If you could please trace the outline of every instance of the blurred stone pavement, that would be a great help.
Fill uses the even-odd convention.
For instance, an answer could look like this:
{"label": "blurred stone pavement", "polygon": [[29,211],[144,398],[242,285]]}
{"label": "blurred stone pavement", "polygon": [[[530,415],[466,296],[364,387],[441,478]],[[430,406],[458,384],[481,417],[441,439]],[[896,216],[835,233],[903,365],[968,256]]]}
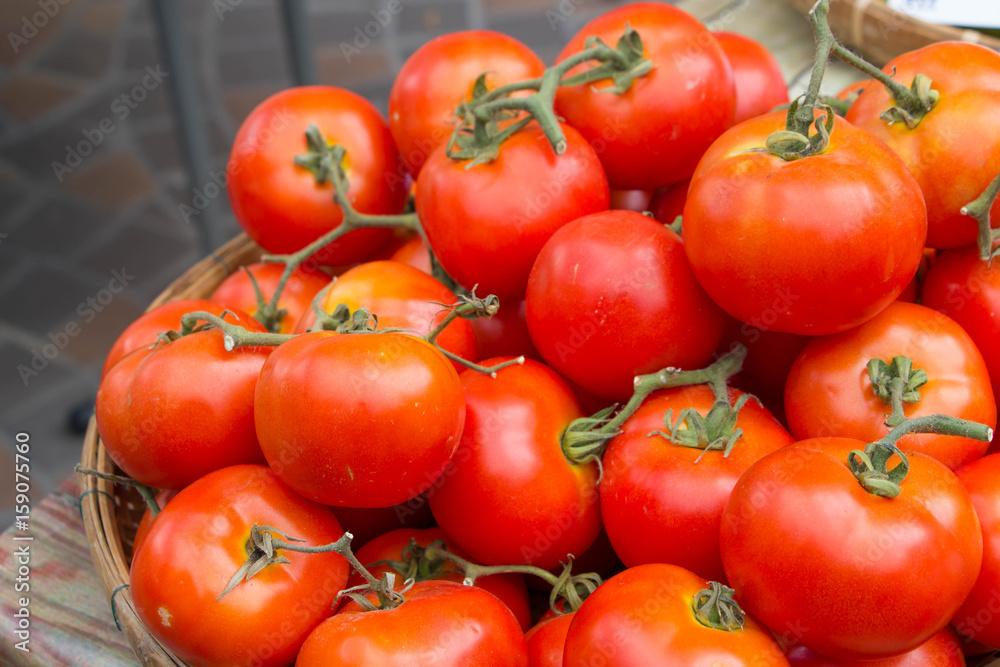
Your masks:
{"label": "blurred stone pavement", "polygon": [[[13,444],[16,432],[30,433],[32,501],[36,503],[68,474],[79,457],[81,436],[69,429],[69,410],[93,400],[103,358],[117,335],[169,283],[202,255],[199,232],[179,211],[195,197],[184,171],[155,29],[147,0],[1,0],[0,5],[0,267],[0,476],[0,529],[11,521]],[[388,0],[314,0],[308,4],[308,24],[321,83],[347,87],[369,98],[384,112],[393,76],[410,53],[433,36],[460,29],[489,28],[510,34],[532,46],[547,63],[585,22],[619,2],[615,0],[401,0],[402,11],[348,63],[342,49]],[[198,87],[209,138],[212,171],[225,168],[230,142],[243,118],[260,100],[292,84],[278,0],[178,0],[187,46],[198,73]],[[730,5],[709,27],[751,34],[779,55],[787,80],[799,73],[812,57],[807,21],[780,0],[690,0],[678,4],[702,19]],[[223,196],[219,198],[220,223],[227,238],[239,231]]]}

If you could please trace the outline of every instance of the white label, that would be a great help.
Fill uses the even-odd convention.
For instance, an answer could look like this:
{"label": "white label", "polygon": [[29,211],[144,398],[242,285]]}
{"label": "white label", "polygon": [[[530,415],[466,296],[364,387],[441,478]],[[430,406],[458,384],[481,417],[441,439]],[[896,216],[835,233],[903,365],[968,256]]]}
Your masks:
{"label": "white label", "polygon": [[1000,28],[1000,0],[887,0],[888,7],[929,23],[948,25],[973,27]]}

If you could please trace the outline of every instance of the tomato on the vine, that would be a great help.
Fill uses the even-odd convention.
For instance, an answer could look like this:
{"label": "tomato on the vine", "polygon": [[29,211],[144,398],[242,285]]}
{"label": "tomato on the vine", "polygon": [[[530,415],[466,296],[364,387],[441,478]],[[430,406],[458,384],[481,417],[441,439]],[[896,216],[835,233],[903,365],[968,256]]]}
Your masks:
{"label": "tomato on the vine", "polygon": [[[212,292],[211,299],[215,302],[228,308],[236,308],[256,317],[258,308],[258,296],[254,285],[255,281],[265,302],[269,303],[285,269],[285,265],[278,263],[254,263],[246,266],[230,275]],[[290,275],[283,288],[277,307],[285,312],[277,324],[276,333],[290,333],[297,320],[310,309],[313,297],[330,282],[329,278],[320,273],[314,273],[298,268]]]}
{"label": "tomato on the vine", "polygon": [[775,112],[745,122],[729,130],[708,149],[691,181],[683,216],[684,246],[695,276],[714,301],[733,317],[761,329],[805,335],[829,334],[852,328],[873,317],[897,297],[916,272],[922,256],[927,226],[925,209],[918,184],[903,161],[878,139],[838,117],[825,152],[787,161],[764,148],[770,134],[785,130],[785,112]]}
{"label": "tomato on the vine", "polygon": [[952,619],[952,624],[964,638],[995,648],[1000,647],[1000,601],[997,596],[1000,589],[1000,455],[993,454],[960,468],[956,473],[965,488],[970,494],[981,524],[984,549],[982,565],[978,578],[970,594]]}
{"label": "tomato on the vine", "polygon": [[[348,197],[361,213],[394,214],[401,212],[407,196],[405,184],[392,184],[386,177],[397,173],[399,156],[385,119],[369,101],[347,90],[328,86],[306,86],[288,89],[269,97],[251,112],[237,132],[227,168],[229,198],[236,218],[249,236],[270,253],[289,253],[298,251],[339,225],[343,218],[342,210],[333,202],[333,188],[329,181],[320,185],[310,170],[294,163],[295,157],[307,153],[306,129],[315,123],[328,144],[341,144],[347,151],[343,163],[349,182]],[[321,263],[335,266],[357,261],[378,247],[391,233],[385,229],[370,228],[351,231],[321,250],[316,256]]]}
{"label": "tomato on the vine", "polygon": [[736,90],[736,110],[733,124],[767,113],[789,101],[787,88],[779,63],[772,53],[761,43],[742,34],[730,32],[716,32],[712,34],[718,42],[731,66]]}
{"label": "tomato on the vine", "polygon": [[306,636],[330,614],[333,601],[348,579],[348,563],[339,554],[289,554],[289,562],[271,565],[219,597],[247,559],[250,530],[255,524],[271,526],[311,546],[332,543],[344,533],[330,509],[301,497],[279,481],[267,466],[241,465],[218,470],[199,479],[176,495],[157,515],[131,565],[129,582],[136,613],[153,636],[181,658],[195,665],[255,664],[264,667],[284,667],[293,661]]}
{"label": "tomato on the vine", "polygon": [[[640,2],[613,9],[586,24],[569,42],[557,58],[557,63],[584,48],[586,40],[596,37],[613,48],[628,26],[637,31],[642,39],[644,54],[652,63],[652,70],[632,82],[630,88],[620,95],[603,90],[612,84],[605,82],[559,88],[556,94],[555,111],[597,148],[612,189],[654,189],[689,177],[708,146],[732,124],[736,106],[736,96],[732,70],[722,48],[706,27],[685,11],[668,4]],[[573,75],[592,69],[596,64],[580,64],[569,72]]]}
{"label": "tomato on the vine", "polygon": [[426,42],[409,57],[396,76],[389,96],[389,125],[407,171],[415,178],[432,152],[447,141],[453,130],[455,108],[471,98],[474,83],[483,74],[488,89],[540,76],[546,67],[534,52],[521,42],[505,34],[486,30],[471,30],[446,34]]}
{"label": "tomato on the vine", "polygon": [[254,401],[254,417],[262,451],[280,478],[299,493],[325,504],[355,507],[385,507],[408,500],[427,490],[442,472],[457,448],[465,420],[465,404],[459,379],[450,361],[424,340],[402,333],[337,333],[325,331],[302,334],[276,348],[261,370]]}
{"label": "tomato on the vine", "polygon": [[785,651],[791,667],[966,667],[961,642],[953,629],[946,627],[918,647],[898,656],[873,660],[841,660],[824,656],[801,646],[788,647]]}

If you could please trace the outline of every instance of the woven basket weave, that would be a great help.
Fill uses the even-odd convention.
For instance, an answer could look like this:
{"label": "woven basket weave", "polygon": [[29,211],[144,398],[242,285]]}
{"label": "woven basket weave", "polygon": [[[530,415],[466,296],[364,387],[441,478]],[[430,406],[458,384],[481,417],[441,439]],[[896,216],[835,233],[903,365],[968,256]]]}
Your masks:
{"label": "woven basket weave", "polygon": [[[185,662],[176,657],[153,637],[137,617],[129,590],[123,587],[128,584],[133,538],[145,507],[141,497],[132,487],[125,487],[84,475],[83,489],[100,491],[84,495],[81,510],[94,564],[109,599],[113,594],[113,608],[117,619],[141,665],[160,667],[188,666]],[[150,309],[170,301],[193,298],[207,298],[227,275],[241,266],[258,261],[263,251],[245,235],[240,235],[224,246],[213,255],[198,262],[173,283],[150,305]],[[85,436],[82,459],[82,466],[101,472],[120,474],[97,434],[96,421],[92,418]]]}
{"label": "woven basket weave", "polygon": [[[833,32],[845,45],[854,49],[877,64],[882,65],[902,53],[920,48],[939,41],[958,40],[982,44],[996,50],[1000,50],[1000,39],[987,35],[975,30],[930,24],[890,9],[883,0],[836,0],[831,3],[828,19]],[[804,12],[808,12],[816,0],[788,0],[789,4]]]}

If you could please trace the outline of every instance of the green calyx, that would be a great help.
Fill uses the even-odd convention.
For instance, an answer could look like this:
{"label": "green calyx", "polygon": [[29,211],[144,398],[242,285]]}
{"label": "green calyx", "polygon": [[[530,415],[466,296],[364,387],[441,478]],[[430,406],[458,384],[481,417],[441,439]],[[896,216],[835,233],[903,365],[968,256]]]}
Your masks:
{"label": "green calyx", "polygon": [[343,170],[343,163],[346,154],[344,149],[341,145],[327,143],[319,129],[316,125],[310,125],[305,132],[307,147],[307,153],[294,157],[294,164],[307,169],[313,174],[317,184],[325,184],[332,179],[335,166]]}
{"label": "green calyx", "polygon": [[718,398],[704,417],[692,407],[681,410],[675,422],[673,418],[673,410],[668,410],[664,416],[665,431],[653,431],[648,437],[658,435],[677,445],[703,450],[696,460],[698,463],[707,451],[714,450],[723,452],[723,457],[728,457],[737,441],[743,434],[742,429],[736,426],[739,412],[751,397],[760,404],[759,400],[750,394],[744,394],[739,397],[734,405],[730,405],[726,398]]}
{"label": "green calyx", "polygon": [[407,547],[402,551],[400,560],[390,560],[373,563],[366,567],[373,567],[379,565],[386,565],[398,574],[405,581],[412,581],[416,582],[440,579],[449,572],[456,572],[455,568],[446,568],[451,562],[439,554],[447,549],[445,542],[439,539],[433,541],[426,547],[420,547],[412,537]]}
{"label": "green calyx", "polygon": [[703,626],[722,631],[733,632],[742,631],[745,621],[745,613],[733,597],[735,590],[717,582],[709,582],[709,587],[697,593],[694,598],[692,605],[695,619]]}
{"label": "green calyx", "polygon": [[917,127],[925,115],[934,108],[940,97],[939,92],[931,88],[932,80],[924,74],[916,74],[906,95],[902,95],[893,89],[889,90],[896,104],[881,114],[880,118],[890,125],[899,122],[905,123],[910,130]]}
{"label": "green calyx", "polygon": [[888,416],[885,422],[890,428],[900,425],[906,418],[903,403],[918,403],[921,399],[920,388],[928,382],[928,376],[922,369],[914,368],[912,360],[905,356],[895,356],[888,365],[882,359],[873,359],[866,364],[873,391],[883,402],[892,407],[892,414]]}
{"label": "green calyx", "polygon": [[[834,128],[836,114],[831,106],[823,104],[805,105],[797,99],[790,103],[786,117],[786,129],[772,133],[766,140],[765,147],[769,153],[786,161],[791,161],[824,153],[829,148],[830,136]],[[813,120],[813,108],[820,109],[824,114]],[[806,110],[806,119],[803,123],[801,110]],[[813,134],[809,134],[812,127],[817,131]]]}

